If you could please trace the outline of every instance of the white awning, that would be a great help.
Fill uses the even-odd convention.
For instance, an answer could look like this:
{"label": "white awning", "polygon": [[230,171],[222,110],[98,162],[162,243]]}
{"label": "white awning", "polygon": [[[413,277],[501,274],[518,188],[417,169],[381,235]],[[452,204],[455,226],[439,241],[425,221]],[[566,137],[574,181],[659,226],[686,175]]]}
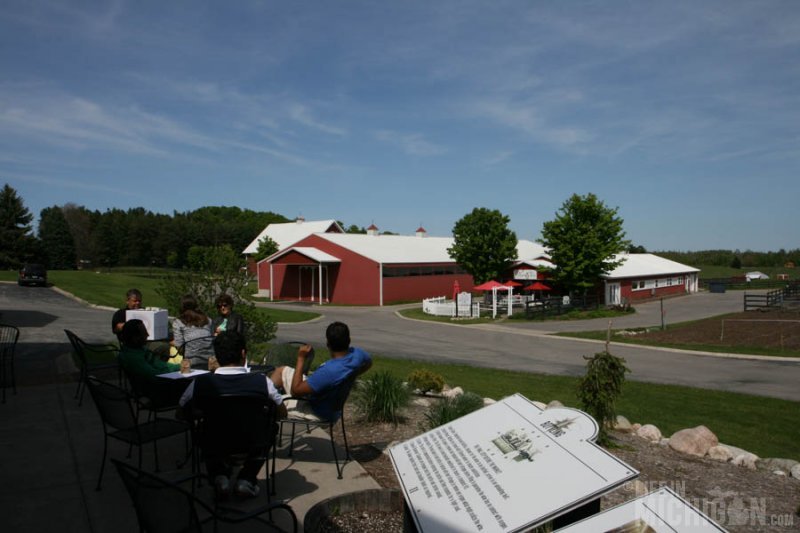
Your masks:
{"label": "white awning", "polygon": [[269,262],[274,262],[278,259],[294,251],[318,263],[341,263],[340,259],[314,247],[290,247],[275,254],[269,258]]}

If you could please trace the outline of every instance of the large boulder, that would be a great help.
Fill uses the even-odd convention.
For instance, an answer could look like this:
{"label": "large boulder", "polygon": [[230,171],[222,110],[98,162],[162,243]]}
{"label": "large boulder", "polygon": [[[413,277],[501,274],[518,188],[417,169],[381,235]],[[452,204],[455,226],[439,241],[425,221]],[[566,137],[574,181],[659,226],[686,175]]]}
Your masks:
{"label": "large boulder", "polygon": [[765,458],[763,459],[759,459],[756,463],[756,468],[759,470],[774,472],[775,471],[781,471],[789,474],[795,466],[798,465],[798,461],[790,459],[776,458]]}
{"label": "large boulder", "polygon": [[449,398],[453,398],[462,394],[463,394],[463,389],[459,386],[445,390],[442,391],[441,395],[444,397]]}
{"label": "large boulder", "polygon": [[748,453],[747,451],[737,447],[731,445],[720,443],[719,446],[722,447],[726,448],[730,453],[733,459],[734,457]]}
{"label": "large boulder", "polygon": [[632,426],[628,419],[621,415],[617,415],[613,426],[615,430],[626,432],[632,432]]}
{"label": "large boulder", "polygon": [[662,434],[658,428],[654,425],[650,424],[645,424],[636,431],[636,435],[649,441],[654,443],[658,443],[662,438]]}
{"label": "large boulder", "polygon": [[694,428],[689,428],[678,431],[671,436],[669,442],[669,446],[678,452],[702,457],[706,455],[709,449],[719,444],[718,438],[706,427],[701,425]]}
{"label": "large boulder", "polygon": [[760,459],[756,455],[749,452],[746,452],[742,454],[734,457],[732,464],[752,470],[756,470],[756,462]]}
{"label": "large boulder", "polygon": [[732,460],[734,456],[730,448],[724,445],[718,445],[710,448],[707,454],[709,458],[722,462],[728,462]]}

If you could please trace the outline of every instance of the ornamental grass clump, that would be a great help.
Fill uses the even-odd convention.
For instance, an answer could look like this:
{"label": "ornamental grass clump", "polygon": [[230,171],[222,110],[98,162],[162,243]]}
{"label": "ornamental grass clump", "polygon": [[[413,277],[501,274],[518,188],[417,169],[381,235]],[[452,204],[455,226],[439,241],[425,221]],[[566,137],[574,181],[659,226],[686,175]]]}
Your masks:
{"label": "ornamental grass clump", "polygon": [[424,369],[418,369],[411,372],[407,379],[408,384],[410,388],[420,391],[422,394],[426,394],[430,392],[437,393],[442,391],[444,384],[444,378],[440,375]]}
{"label": "ornamental grass clump", "polygon": [[446,397],[433,404],[425,414],[425,429],[430,430],[450,422],[479,409],[484,406],[483,398],[479,395],[471,392],[465,392],[461,394],[453,397]]}
{"label": "ornamental grass clump", "polygon": [[358,413],[368,422],[390,422],[396,425],[401,421],[401,412],[410,402],[410,391],[401,379],[385,371],[372,373],[366,378],[359,381],[354,391],[354,404]]}
{"label": "ornamental grass clump", "polygon": [[625,379],[625,373],[631,371],[626,367],[624,358],[614,356],[607,351],[596,353],[593,357],[583,356],[587,361],[587,371],[585,376],[579,381],[577,393],[581,408],[595,419],[599,426],[598,444],[605,445],[609,444],[608,429],[612,428],[616,418],[616,401],[620,397]]}

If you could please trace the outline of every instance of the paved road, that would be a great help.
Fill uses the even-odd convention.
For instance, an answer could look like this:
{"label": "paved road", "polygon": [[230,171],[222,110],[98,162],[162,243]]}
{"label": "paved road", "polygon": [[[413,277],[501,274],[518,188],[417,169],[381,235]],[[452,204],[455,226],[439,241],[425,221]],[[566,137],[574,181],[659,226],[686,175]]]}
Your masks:
{"label": "paved road", "polygon": [[[599,344],[542,335],[541,325],[508,321],[496,326],[464,326],[407,320],[396,315],[397,307],[314,307],[325,314],[322,319],[302,324],[281,324],[277,333],[280,340],[299,339],[322,343],[326,325],[333,320],[343,320],[351,326],[354,342],[374,353],[388,357],[468,364],[478,366],[576,376],[584,374],[584,357],[601,349]],[[110,340],[110,310],[93,308],[64,296],[52,289],[20,288],[13,284],[0,283],[0,321],[20,326],[21,337],[18,353],[18,371],[36,382],[51,382],[55,379],[71,379],[74,370],[63,330],[70,329],[90,341]],[[614,345],[614,354],[625,357],[632,371],[630,380],[683,385],[741,392],[800,401],[800,361],[767,361],[730,359],[682,353],[652,348]],[[740,308],[741,292],[722,295],[698,295],[666,301],[667,316],[676,321],[702,314],[715,314]],[[641,308],[639,314],[623,319],[631,322],[628,326],[660,323],[660,310],[655,303]],[[585,322],[580,329],[602,329],[608,321],[602,320],[597,326],[588,327]],[[546,324],[548,330],[566,326]]]}
{"label": "paved road", "polygon": [[[498,325],[465,326],[409,320],[396,316],[397,307],[372,308],[350,307],[313,307],[325,317],[312,323],[279,325],[279,340],[304,340],[322,342],[326,325],[333,320],[342,320],[350,325],[354,342],[374,352],[388,357],[443,362],[572,376],[584,375],[585,367],[584,355],[590,355],[603,348],[598,343],[544,335],[545,331],[603,329],[607,326],[607,320],[560,323],[534,323],[506,321]],[[775,397],[800,401],[800,360],[767,361],[726,358],[614,343],[613,353],[625,358],[632,371],[628,378],[632,380],[715,389]],[[665,301],[666,318],[675,322],[741,310],[742,293],[715,295],[705,293]],[[659,301],[641,306],[636,314],[615,320],[614,327],[634,327],[660,324],[661,311]]]}

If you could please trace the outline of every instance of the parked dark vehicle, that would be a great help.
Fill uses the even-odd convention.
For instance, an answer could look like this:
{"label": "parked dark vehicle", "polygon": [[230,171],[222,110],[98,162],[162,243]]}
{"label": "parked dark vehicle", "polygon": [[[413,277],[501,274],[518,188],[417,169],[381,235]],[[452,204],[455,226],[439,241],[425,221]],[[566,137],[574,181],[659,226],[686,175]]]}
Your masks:
{"label": "parked dark vehicle", "polygon": [[27,264],[19,271],[18,282],[19,286],[28,285],[34,285],[47,286],[47,272],[44,266],[39,264]]}

